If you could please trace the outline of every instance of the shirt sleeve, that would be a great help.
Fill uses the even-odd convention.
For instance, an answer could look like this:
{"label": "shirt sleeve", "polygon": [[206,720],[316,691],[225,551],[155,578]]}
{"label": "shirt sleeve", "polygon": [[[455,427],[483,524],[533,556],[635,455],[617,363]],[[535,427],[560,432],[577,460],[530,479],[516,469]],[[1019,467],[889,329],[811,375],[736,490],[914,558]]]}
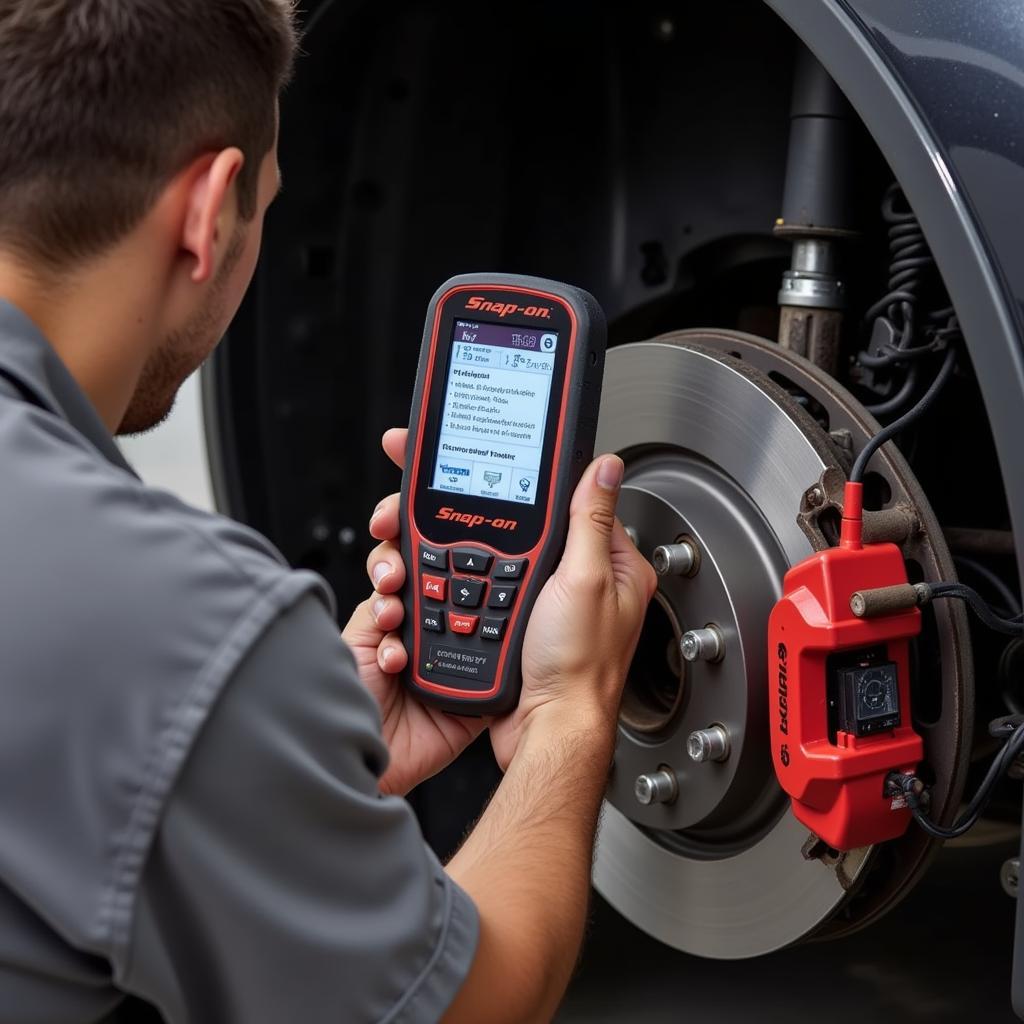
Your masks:
{"label": "shirt sleeve", "polygon": [[410,806],[401,798],[380,796],[377,782],[387,762],[376,704],[358,680],[353,660],[321,603],[308,596],[278,618],[243,661],[205,725],[170,796],[137,892],[133,933],[122,987],[156,1005],[170,1024],[282,1022],[426,1022],[440,1019],[468,973],[476,948],[479,921],[472,901],[448,876],[424,842]]}

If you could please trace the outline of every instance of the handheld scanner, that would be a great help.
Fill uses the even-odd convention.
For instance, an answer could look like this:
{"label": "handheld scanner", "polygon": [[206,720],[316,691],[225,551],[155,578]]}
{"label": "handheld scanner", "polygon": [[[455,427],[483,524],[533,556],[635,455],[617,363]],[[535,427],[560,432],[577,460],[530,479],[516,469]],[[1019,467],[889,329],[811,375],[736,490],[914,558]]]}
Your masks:
{"label": "handheld scanner", "polygon": [[564,547],[571,496],[585,468],[592,459],[604,365],[606,330],[602,310],[587,292],[551,280],[501,274],[475,274],[452,278],[437,291],[428,308],[412,406],[401,501],[401,544],[406,566],[404,641],[409,655],[405,683],[420,699],[452,712],[471,715],[503,713],[516,705],[520,688],[520,654],[526,625],[538,593],[556,565]]}

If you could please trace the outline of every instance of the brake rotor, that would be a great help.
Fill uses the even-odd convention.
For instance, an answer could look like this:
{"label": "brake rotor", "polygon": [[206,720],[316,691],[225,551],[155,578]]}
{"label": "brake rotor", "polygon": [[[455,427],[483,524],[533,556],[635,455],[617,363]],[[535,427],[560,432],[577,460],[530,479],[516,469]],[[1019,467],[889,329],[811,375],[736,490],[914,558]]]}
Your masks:
{"label": "brake rotor", "polygon": [[[593,884],[624,916],[656,938],[685,952],[726,959],[756,956],[815,935],[835,935],[863,925],[889,908],[919,878],[933,845],[918,828],[887,845],[822,856],[776,784],[768,750],[766,624],[787,567],[832,542],[849,461],[878,426],[849,393],[807,361],[775,345],[734,331],[685,331],[608,352],[597,450],[619,452],[628,464],[618,513],[649,558],[657,546],[686,540],[700,557],[689,574],[661,577],[624,696],[615,760],[596,852]],[[916,657],[915,724],[924,739],[928,768],[934,775],[933,812],[945,821],[955,814],[963,784],[972,722],[971,663],[964,610],[951,601],[931,609]],[[866,535],[899,542],[913,572],[926,581],[952,577],[952,562],[936,521],[905,460],[889,445],[873,461],[872,490],[880,507],[866,516]],[[719,631],[723,654],[717,661],[682,662],[677,647],[683,631],[711,626]],[[640,804],[633,789],[638,775],[669,768],[679,782],[673,802]],[[729,751],[725,760],[695,762],[686,751],[690,733],[718,726],[728,733]]]}

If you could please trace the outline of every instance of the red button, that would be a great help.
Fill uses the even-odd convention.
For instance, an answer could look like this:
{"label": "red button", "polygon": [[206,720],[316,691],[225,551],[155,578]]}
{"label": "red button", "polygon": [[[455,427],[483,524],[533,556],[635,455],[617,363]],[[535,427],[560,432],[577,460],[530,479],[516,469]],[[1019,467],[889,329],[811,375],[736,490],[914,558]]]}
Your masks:
{"label": "red button", "polygon": [[479,616],[471,615],[467,615],[450,612],[448,613],[449,627],[452,632],[457,634],[470,635],[475,632],[479,618]]}
{"label": "red button", "polygon": [[437,601],[445,601],[447,580],[445,577],[441,577],[424,574],[422,577],[422,596]]}

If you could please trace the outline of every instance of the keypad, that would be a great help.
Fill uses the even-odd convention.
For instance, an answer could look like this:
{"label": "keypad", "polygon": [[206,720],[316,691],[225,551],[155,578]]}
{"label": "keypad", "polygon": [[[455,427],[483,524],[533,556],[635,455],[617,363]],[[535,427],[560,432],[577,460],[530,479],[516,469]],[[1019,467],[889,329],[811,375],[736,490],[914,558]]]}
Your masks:
{"label": "keypad", "polygon": [[[504,637],[508,626],[508,612],[513,607],[529,562],[524,558],[495,559],[491,553],[471,547],[448,549],[421,544],[419,548],[420,593],[427,602],[421,609],[420,627],[423,633],[422,668],[425,672],[442,677],[458,676],[471,690],[475,684],[482,687],[493,678],[500,655],[497,645]],[[470,609],[488,609],[484,617]]]}

